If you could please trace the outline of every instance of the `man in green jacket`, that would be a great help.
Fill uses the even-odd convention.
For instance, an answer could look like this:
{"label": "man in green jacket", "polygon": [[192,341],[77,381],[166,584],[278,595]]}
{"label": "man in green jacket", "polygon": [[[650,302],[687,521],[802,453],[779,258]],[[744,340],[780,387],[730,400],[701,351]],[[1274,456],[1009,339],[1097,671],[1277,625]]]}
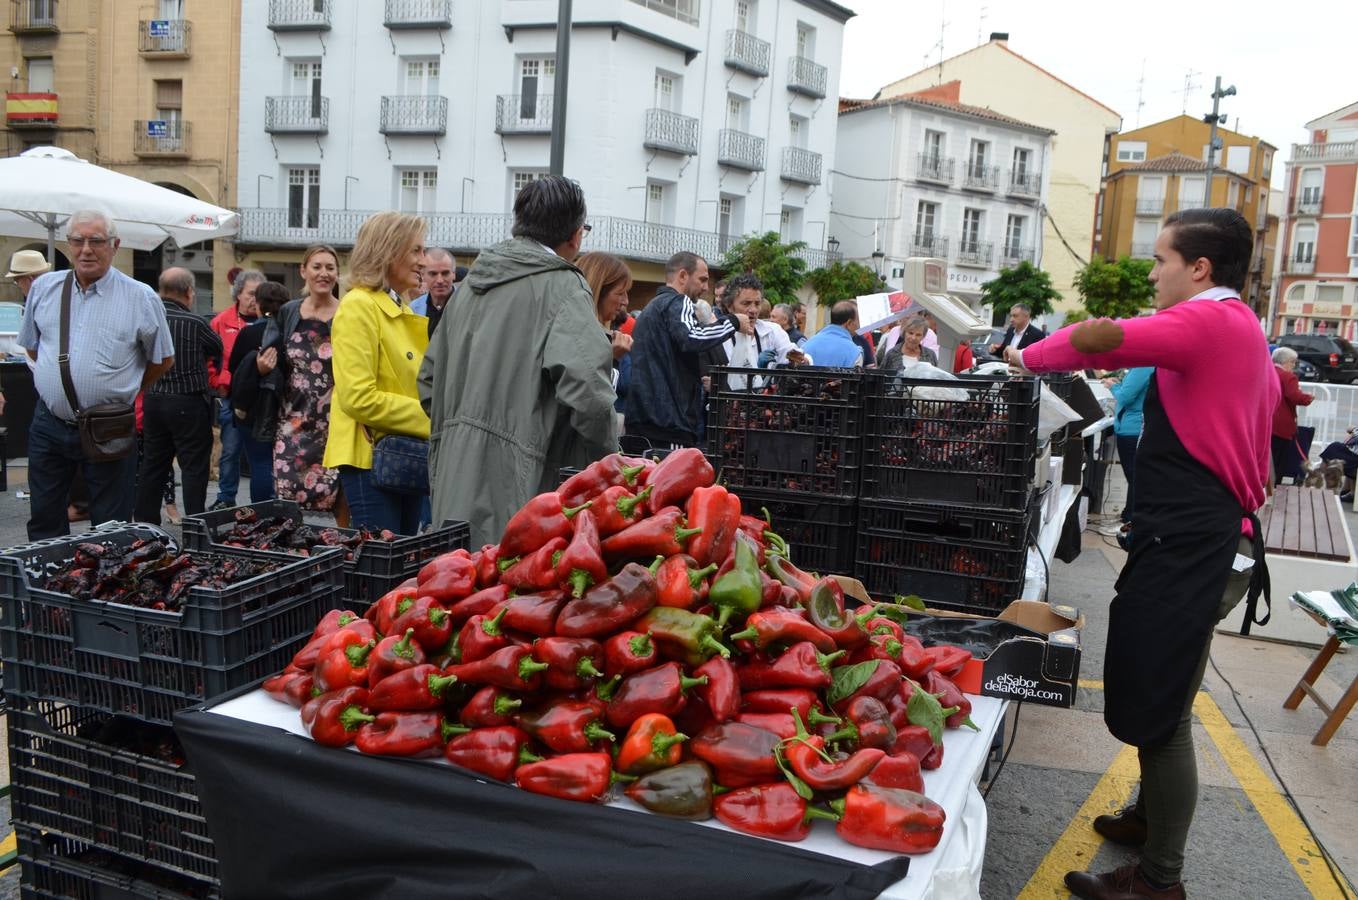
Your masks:
{"label": "man in green jacket", "polygon": [[430,469],[433,522],[449,519],[469,521],[473,546],[498,541],[509,517],[538,492],[555,489],[561,466],[582,466],[618,448],[610,341],[596,318],[591,292],[583,275],[572,265],[587,229],[585,199],[577,183],[560,176],[545,176],[526,185],[515,198],[513,238],[486,249],[478,257],[445,310],[444,321],[431,340],[419,374],[419,399],[431,418]]}

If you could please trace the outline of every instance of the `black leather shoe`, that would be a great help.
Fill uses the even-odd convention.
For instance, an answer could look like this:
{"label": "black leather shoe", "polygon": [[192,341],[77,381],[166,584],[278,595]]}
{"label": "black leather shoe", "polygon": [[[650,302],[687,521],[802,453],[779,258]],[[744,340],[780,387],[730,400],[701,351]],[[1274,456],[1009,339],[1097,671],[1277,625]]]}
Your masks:
{"label": "black leather shoe", "polygon": [[1098,874],[1079,872],[1068,872],[1064,879],[1066,886],[1075,896],[1089,900],[1186,900],[1186,893],[1182,881],[1164,889],[1152,888],[1140,873],[1138,864],[1133,863],[1108,873]]}
{"label": "black leather shoe", "polygon": [[1124,846],[1139,848],[1145,844],[1147,836],[1147,826],[1144,817],[1137,812],[1135,806],[1130,806],[1114,814],[1107,814],[1096,817],[1093,822],[1094,830],[1108,840]]}

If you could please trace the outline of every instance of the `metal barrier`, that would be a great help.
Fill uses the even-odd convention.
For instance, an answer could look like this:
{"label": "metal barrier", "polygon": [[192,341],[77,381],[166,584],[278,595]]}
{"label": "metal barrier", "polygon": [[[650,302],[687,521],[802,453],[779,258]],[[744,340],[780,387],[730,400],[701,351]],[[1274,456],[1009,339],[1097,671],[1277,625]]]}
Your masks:
{"label": "metal barrier", "polygon": [[1298,425],[1313,427],[1315,431],[1310,454],[1311,460],[1317,460],[1321,451],[1332,442],[1343,443],[1349,436],[1347,430],[1351,427],[1358,426],[1358,385],[1303,382],[1300,387],[1304,392],[1315,395],[1315,399],[1311,405],[1297,408]]}

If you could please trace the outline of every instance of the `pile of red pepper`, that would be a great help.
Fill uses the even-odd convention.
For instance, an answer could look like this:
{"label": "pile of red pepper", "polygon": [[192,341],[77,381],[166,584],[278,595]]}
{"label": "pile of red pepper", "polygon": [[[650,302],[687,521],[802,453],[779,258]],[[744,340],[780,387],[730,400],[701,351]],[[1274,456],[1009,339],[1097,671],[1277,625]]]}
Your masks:
{"label": "pile of red pepper", "polygon": [[612,454],[516,512],[498,544],[438,556],[407,582],[377,600],[364,615],[333,609],[286,670],[264,684],[271,696],[300,708],[303,725],[317,743],[394,756],[442,756],[458,766],[552,797],[599,802],[621,781],[629,798],[653,812],[688,819],[716,818],[742,832],[789,841],[806,838],[813,818],[834,818],[837,832],[851,844],[905,853],[927,852],[941,840],[944,810],[923,795],[922,770],[942,765],[944,728],[969,724],[970,703],[952,681],[971,654],[952,646],[926,647],[901,629],[898,607],[847,608],[840,582],[799,571],[766,522],[742,515],[739,498],[713,483],[713,468],[697,450],[679,450],[657,464]]}
{"label": "pile of red pepper", "polygon": [[399,538],[395,533],[385,529],[378,533],[362,530],[351,530],[332,527],[316,527],[283,515],[260,517],[254,508],[246,507],[236,511],[234,522],[218,528],[213,540],[227,546],[310,555],[313,551],[339,547],[345,548],[345,560],[352,560],[362,544],[370,540],[393,541]]}

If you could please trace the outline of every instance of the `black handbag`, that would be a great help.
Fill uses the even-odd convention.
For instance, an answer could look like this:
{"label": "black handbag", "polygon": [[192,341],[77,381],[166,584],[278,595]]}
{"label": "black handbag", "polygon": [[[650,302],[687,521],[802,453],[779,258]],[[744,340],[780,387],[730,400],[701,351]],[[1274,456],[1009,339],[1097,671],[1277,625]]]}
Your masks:
{"label": "black handbag", "polygon": [[373,444],[371,474],[376,485],[383,490],[404,495],[424,496],[429,494],[428,460],[428,440],[402,435],[385,435]]}
{"label": "black handbag", "polygon": [[74,413],[84,455],[91,462],[109,462],[123,459],[133,454],[137,449],[135,409],[132,404],[117,402],[105,402],[82,409],[78,401],[70,368],[69,355],[70,308],[74,273],[70,272],[64,282],[61,297],[58,362],[65,396]]}

